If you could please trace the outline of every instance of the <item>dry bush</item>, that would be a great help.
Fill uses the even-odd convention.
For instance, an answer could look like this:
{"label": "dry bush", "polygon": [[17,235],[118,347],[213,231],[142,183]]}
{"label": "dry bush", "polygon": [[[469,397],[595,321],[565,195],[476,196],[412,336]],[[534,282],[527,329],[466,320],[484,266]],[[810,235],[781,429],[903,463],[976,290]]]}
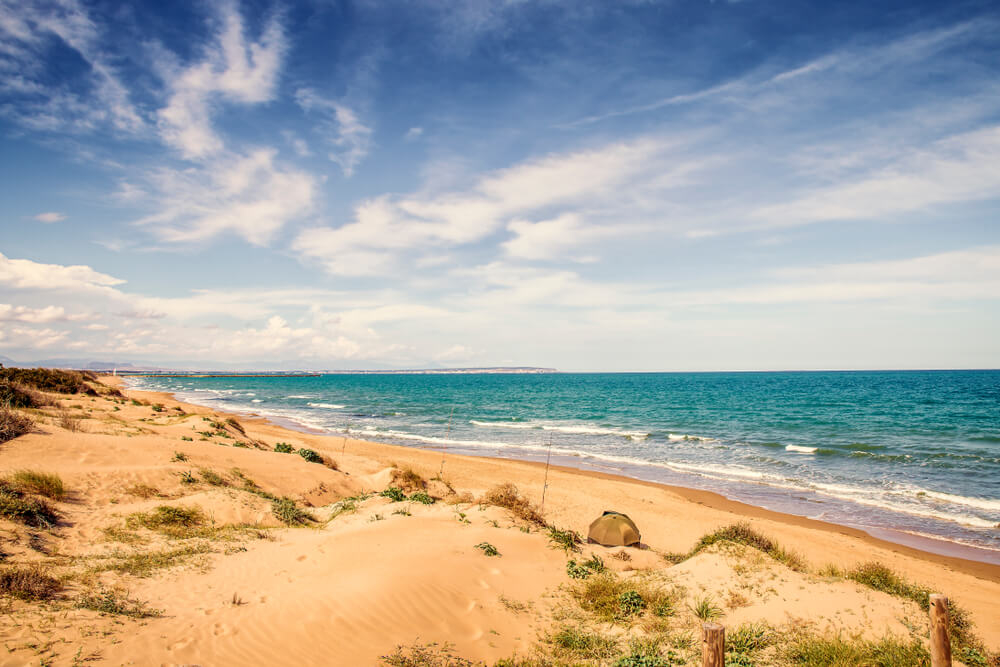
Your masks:
{"label": "dry bush", "polygon": [[76,432],[80,430],[80,423],[83,417],[73,414],[67,410],[60,410],[57,419],[57,424],[62,428],[72,432]]}
{"label": "dry bush", "polygon": [[509,509],[517,518],[543,527],[547,525],[541,513],[528,499],[521,496],[516,486],[511,483],[505,483],[490,489],[482,498],[482,503]]}
{"label": "dry bush", "polygon": [[160,493],[158,489],[152,486],[145,484],[136,484],[126,489],[124,493],[137,497],[145,499],[160,495]]}
{"label": "dry bush", "polygon": [[470,504],[476,501],[470,492],[464,492],[460,494],[454,494],[448,497],[445,502],[452,505],[465,504]]}
{"label": "dry bush", "polygon": [[427,483],[421,475],[408,466],[404,468],[393,468],[391,475],[391,484],[408,492],[422,491],[427,488]]}
{"label": "dry bush", "polygon": [[45,500],[30,496],[13,482],[6,479],[0,479],[0,516],[25,525],[38,528],[50,528],[58,522],[58,516],[54,508]]}
{"label": "dry bush", "polygon": [[0,403],[13,408],[38,408],[47,406],[56,405],[55,401],[44,394],[28,386],[18,383],[4,380],[0,380]]}
{"label": "dry bush", "polygon": [[51,600],[62,588],[61,582],[48,574],[44,568],[38,565],[30,566],[13,566],[0,569],[0,595],[8,596],[27,601]]}
{"label": "dry bush", "polygon": [[0,443],[6,442],[29,432],[33,429],[34,423],[32,419],[26,415],[20,413],[4,404],[0,406]]}

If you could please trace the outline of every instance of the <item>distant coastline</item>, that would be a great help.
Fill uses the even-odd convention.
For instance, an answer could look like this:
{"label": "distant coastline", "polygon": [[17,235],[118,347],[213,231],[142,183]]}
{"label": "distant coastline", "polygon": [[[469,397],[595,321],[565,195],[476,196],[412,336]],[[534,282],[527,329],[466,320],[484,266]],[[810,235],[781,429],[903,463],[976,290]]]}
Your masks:
{"label": "distant coastline", "polygon": [[[272,372],[264,371],[259,372],[189,371],[162,371],[117,370],[116,374],[120,376],[143,377],[193,377],[202,378],[225,377],[306,377],[329,375],[425,375],[484,374],[547,374],[558,373],[558,369],[533,367],[486,367],[480,368],[416,369],[368,370],[334,370],[291,372],[277,371]],[[111,374],[110,370],[104,373]]]}

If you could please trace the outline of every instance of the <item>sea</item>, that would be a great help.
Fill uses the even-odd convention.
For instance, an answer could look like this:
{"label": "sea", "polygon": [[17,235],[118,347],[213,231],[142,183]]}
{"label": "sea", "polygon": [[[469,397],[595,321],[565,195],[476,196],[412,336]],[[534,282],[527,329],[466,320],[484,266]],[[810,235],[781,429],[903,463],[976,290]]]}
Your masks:
{"label": "sea", "polygon": [[539,461],[709,491],[756,506],[865,530],[874,536],[938,553],[1000,564],[1000,370],[960,371],[465,374],[339,374],[287,377],[130,377],[132,388],[173,392],[179,399],[225,411],[266,416],[290,426],[339,438],[351,437],[457,454]]}

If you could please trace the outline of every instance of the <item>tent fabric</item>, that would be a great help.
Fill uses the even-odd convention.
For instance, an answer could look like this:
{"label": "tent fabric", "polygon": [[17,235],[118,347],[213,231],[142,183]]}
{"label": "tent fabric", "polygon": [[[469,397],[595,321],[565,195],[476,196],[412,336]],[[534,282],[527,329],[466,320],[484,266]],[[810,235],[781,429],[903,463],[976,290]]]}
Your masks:
{"label": "tent fabric", "polygon": [[588,542],[599,544],[603,546],[630,546],[640,544],[641,537],[638,527],[627,515],[612,511],[605,511],[603,515],[591,523],[588,532]]}

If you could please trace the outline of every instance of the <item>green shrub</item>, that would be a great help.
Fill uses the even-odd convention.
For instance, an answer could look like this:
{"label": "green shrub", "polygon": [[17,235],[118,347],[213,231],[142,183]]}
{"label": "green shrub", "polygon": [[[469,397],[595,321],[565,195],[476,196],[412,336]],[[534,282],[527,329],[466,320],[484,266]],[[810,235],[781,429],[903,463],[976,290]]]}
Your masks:
{"label": "green shrub", "polygon": [[487,542],[483,542],[474,546],[476,548],[482,550],[485,555],[489,557],[495,557],[501,555],[495,546]]}
{"label": "green shrub", "polygon": [[165,409],[164,405],[159,403],[157,403],[152,405],[152,410],[155,412],[163,412]]}
{"label": "green shrub", "polygon": [[758,532],[746,521],[726,526],[703,536],[689,553],[685,555],[674,554],[666,556],[669,561],[679,562],[695,555],[709,546],[721,542],[730,542],[750,547],[761,551],[794,570],[801,571],[806,567],[799,556],[786,550],[769,538]]}
{"label": "green shrub", "polygon": [[388,498],[393,502],[400,502],[406,499],[405,493],[397,487],[390,486],[383,490],[379,495]]}
{"label": "green shrub", "polygon": [[692,612],[695,616],[703,621],[710,621],[723,616],[723,611],[719,606],[715,605],[711,598],[707,596],[697,600],[690,608]]}
{"label": "green shrub", "polygon": [[571,626],[564,626],[549,636],[549,642],[557,649],[557,653],[569,653],[578,657],[597,660],[612,657],[617,651],[616,641],[612,638]]}
{"label": "green shrub", "polygon": [[323,463],[324,461],[323,457],[319,454],[313,450],[305,448],[300,448],[297,453],[304,459],[308,462],[317,463]]}
{"label": "green shrub", "polygon": [[185,537],[191,534],[193,528],[203,525],[206,517],[200,508],[192,506],[171,506],[161,505],[146,513],[135,513],[126,518],[126,525],[132,528],[140,526],[173,537]]}
{"label": "green shrub", "polygon": [[62,500],[66,493],[63,481],[57,474],[28,470],[22,470],[14,472],[11,478],[12,483],[23,492],[41,495],[57,501]]}
{"label": "green shrub", "polygon": [[287,525],[303,525],[312,520],[311,516],[297,506],[294,500],[286,497],[276,498],[272,501],[272,513],[278,520]]}
{"label": "green shrub", "polygon": [[11,408],[36,408],[52,403],[33,390],[20,384],[12,383],[4,380],[0,382],[0,405],[4,405]]}
{"label": "green shrub", "polygon": [[275,444],[274,449],[275,452],[284,453],[294,453],[294,447],[287,443],[283,442],[279,442]]}
{"label": "green shrub", "polygon": [[636,590],[626,590],[619,595],[618,603],[620,612],[622,616],[631,616],[640,613],[646,608],[647,604],[641,595]]}
{"label": "green shrub", "polygon": [[30,432],[34,425],[33,419],[9,407],[5,404],[0,404],[0,443],[6,442]]}
{"label": "green shrub", "polygon": [[43,567],[36,565],[24,566],[3,567],[0,571],[0,595],[8,596],[27,601],[38,601],[52,599],[63,587],[59,580],[49,575]]}
{"label": "green shrub", "polygon": [[577,579],[585,579],[592,574],[597,573],[604,572],[606,568],[602,560],[597,554],[593,554],[590,559],[577,563],[574,559],[570,559],[567,563],[567,574],[570,578]]}
{"label": "green shrub", "polygon": [[578,533],[572,530],[561,530],[553,526],[547,526],[548,537],[555,548],[561,548],[567,552],[575,552],[580,550],[578,545],[582,543],[582,540]]}
{"label": "green shrub", "polygon": [[429,505],[434,504],[435,500],[429,495],[426,492],[420,491],[409,496],[409,500],[420,503],[420,504]]}
{"label": "green shrub", "polygon": [[96,395],[95,391],[87,386],[85,376],[79,372],[42,368],[0,368],[0,381],[11,384],[16,384],[42,391],[67,394],[85,393],[89,395]]}

